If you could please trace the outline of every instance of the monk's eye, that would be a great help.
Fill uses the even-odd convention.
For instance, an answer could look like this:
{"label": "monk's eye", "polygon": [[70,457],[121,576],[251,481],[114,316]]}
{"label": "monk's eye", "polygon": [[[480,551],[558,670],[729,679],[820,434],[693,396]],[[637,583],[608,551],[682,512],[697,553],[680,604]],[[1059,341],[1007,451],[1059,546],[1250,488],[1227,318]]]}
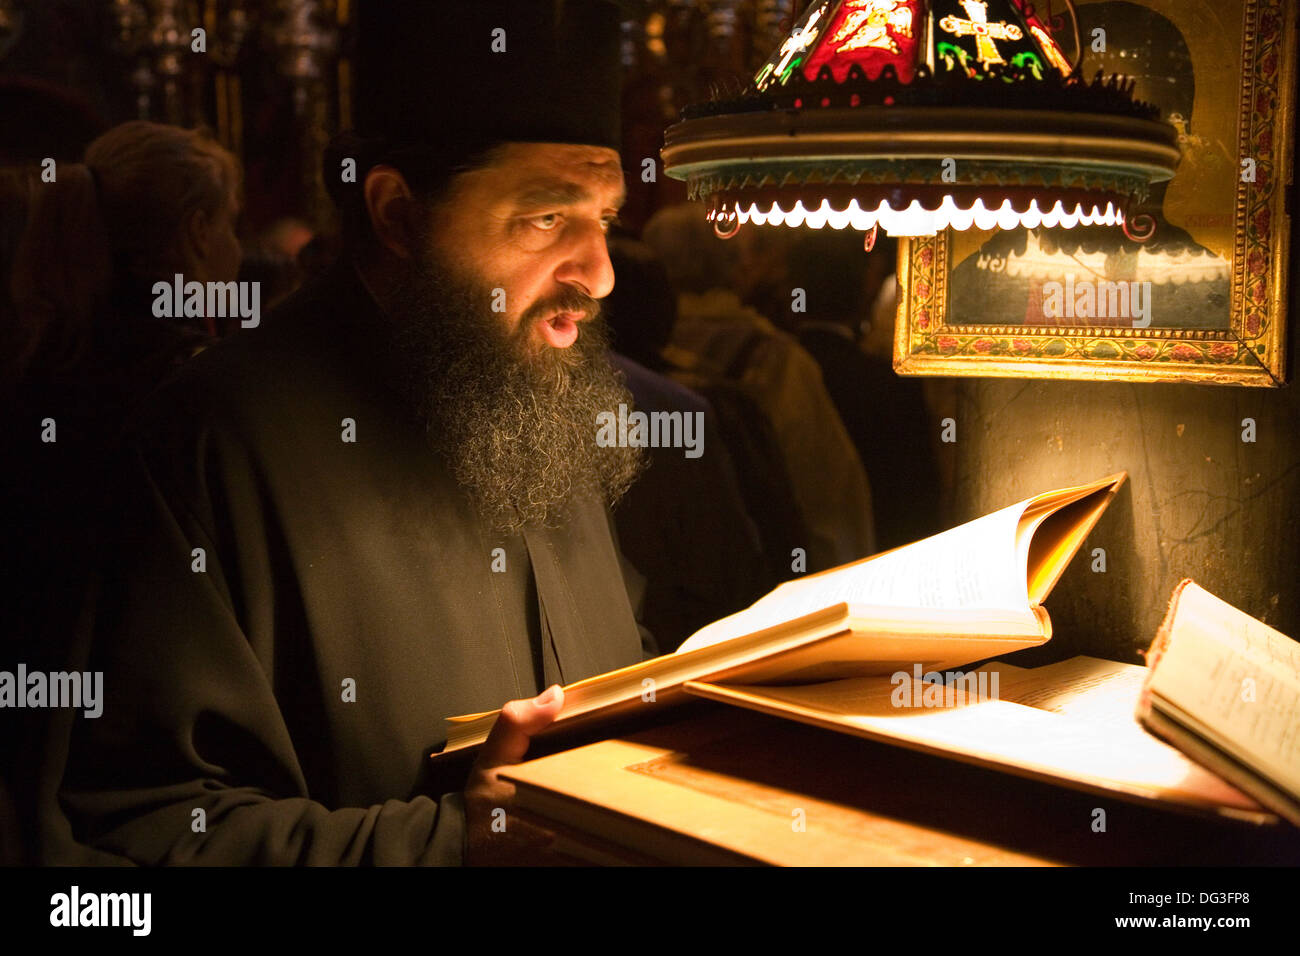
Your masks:
{"label": "monk's eye", "polygon": [[622,220],[616,215],[609,215],[602,217],[602,230],[607,233],[612,227],[622,225]]}
{"label": "monk's eye", "polygon": [[560,214],[554,213],[550,213],[529,218],[528,222],[536,228],[542,231],[553,231],[560,223],[562,218]]}

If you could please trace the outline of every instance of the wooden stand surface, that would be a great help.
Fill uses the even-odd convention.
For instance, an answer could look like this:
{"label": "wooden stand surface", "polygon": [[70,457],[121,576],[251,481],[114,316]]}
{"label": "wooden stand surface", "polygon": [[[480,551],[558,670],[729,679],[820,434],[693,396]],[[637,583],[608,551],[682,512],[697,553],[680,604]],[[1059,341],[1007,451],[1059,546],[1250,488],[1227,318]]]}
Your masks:
{"label": "wooden stand surface", "polygon": [[[556,835],[549,849],[522,848],[516,859],[521,864],[987,866],[1300,864],[1300,830],[1283,823],[1261,826],[1089,794],[716,704],[693,718],[537,758],[501,772],[517,785],[517,813]],[[1103,810],[1105,830],[1094,829]]]}

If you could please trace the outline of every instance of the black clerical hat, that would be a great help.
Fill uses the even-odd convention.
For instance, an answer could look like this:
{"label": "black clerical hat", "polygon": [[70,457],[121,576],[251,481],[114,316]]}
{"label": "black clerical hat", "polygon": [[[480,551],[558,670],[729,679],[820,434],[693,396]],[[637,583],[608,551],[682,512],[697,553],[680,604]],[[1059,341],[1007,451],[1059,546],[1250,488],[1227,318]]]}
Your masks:
{"label": "black clerical hat", "polygon": [[395,147],[432,147],[469,152],[500,141],[580,143],[620,148],[620,12],[615,0],[361,0],[358,8],[354,128],[363,137],[382,140]]}

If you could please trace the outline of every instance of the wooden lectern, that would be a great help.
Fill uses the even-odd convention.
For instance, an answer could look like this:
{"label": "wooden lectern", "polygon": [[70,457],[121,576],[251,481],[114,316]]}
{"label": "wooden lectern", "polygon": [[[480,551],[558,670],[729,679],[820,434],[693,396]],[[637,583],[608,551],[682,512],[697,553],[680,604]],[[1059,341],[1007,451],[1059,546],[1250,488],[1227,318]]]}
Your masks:
{"label": "wooden lectern", "polygon": [[1300,831],[1282,822],[1261,825],[1073,790],[720,705],[711,705],[693,719],[616,737],[528,761],[501,772],[517,786],[517,813],[528,823],[552,831],[555,840],[545,850],[521,847],[515,857],[520,864],[703,865],[840,865],[913,866],[1295,864],[1300,861]]}

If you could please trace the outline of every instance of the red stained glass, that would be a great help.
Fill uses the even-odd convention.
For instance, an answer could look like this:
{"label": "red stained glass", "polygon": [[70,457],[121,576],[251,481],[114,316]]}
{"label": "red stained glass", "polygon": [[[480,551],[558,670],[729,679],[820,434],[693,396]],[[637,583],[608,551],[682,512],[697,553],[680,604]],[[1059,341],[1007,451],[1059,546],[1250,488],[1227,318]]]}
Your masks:
{"label": "red stained glass", "polygon": [[870,81],[877,80],[886,65],[891,65],[901,82],[911,83],[918,63],[926,63],[932,71],[959,69],[974,78],[995,64],[1027,69],[1037,79],[1054,70],[1068,76],[1071,64],[1041,18],[1026,0],[813,0],[755,77],[754,84],[759,91],[786,84],[795,73],[812,82],[827,66],[836,82],[844,82],[855,64]]}
{"label": "red stained glass", "polygon": [[814,79],[823,66],[829,63],[836,80],[843,82],[852,64],[858,64],[869,79],[876,80],[885,64],[892,64],[902,82],[911,82],[917,60],[916,50],[922,28],[922,0],[844,0],[835,12],[818,45],[802,67],[806,79]]}

